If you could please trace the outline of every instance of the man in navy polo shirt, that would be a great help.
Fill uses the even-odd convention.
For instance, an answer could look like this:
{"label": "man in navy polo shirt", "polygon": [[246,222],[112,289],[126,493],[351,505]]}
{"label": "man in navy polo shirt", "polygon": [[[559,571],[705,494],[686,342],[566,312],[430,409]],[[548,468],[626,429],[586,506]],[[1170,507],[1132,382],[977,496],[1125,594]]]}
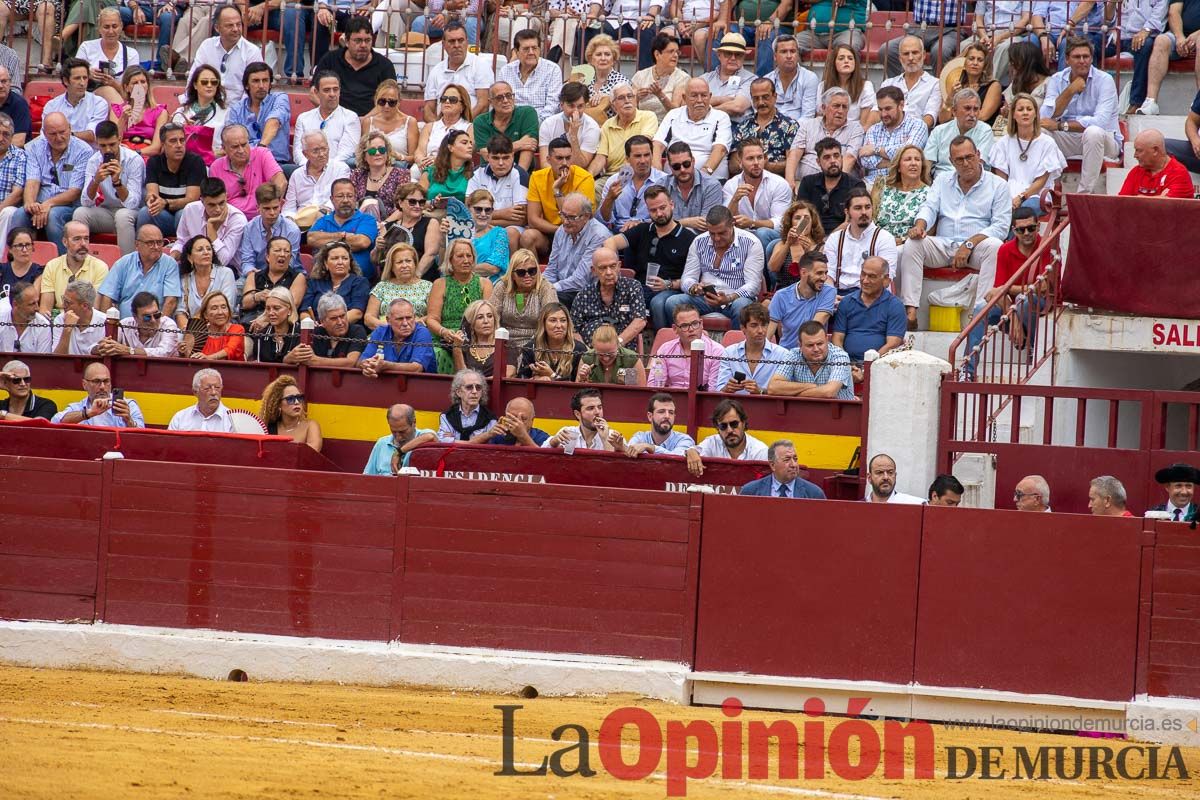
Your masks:
{"label": "man in navy polo shirt", "polygon": [[12,146],[22,147],[31,133],[32,129],[30,109],[28,103],[18,91],[14,90],[13,77],[10,71],[7,67],[0,65],[0,113],[5,113],[12,119],[14,130]]}
{"label": "man in navy polo shirt", "polygon": [[874,349],[881,355],[901,345],[906,331],[906,318],[903,303],[887,289],[888,266],[882,257],[872,256],[863,261],[860,279],[860,288],[842,297],[833,321],[833,344],[844,349],[852,361],[862,361],[865,351]]}
{"label": "man in navy polo shirt", "polygon": [[523,396],[511,399],[506,406],[504,415],[497,421],[492,438],[487,441],[488,444],[511,446],[540,447],[550,437],[548,433],[534,426],[535,410],[533,403]]}
{"label": "man in navy polo shirt", "polygon": [[387,314],[387,325],[376,328],[372,333],[358,363],[364,376],[375,378],[388,373],[436,373],[436,358],[434,353],[432,336],[426,326],[416,321],[414,306],[407,300],[398,297],[389,304]]}

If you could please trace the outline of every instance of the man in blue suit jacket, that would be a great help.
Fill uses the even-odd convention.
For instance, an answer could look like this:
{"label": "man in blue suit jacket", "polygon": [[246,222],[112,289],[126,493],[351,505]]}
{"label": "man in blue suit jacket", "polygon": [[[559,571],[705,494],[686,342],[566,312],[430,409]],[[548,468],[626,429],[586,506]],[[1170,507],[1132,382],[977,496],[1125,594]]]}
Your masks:
{"label": "man in blue suit jacket", "polygon": [[740,489],[740,495],[760,496],[793,497],[816,499],[825,499],[824,493],[818,486],[798,476],[800,467],[794,445],[790,441],[782,440],[773,443],[768,450],[768,461],[773,474],[750,482]]}

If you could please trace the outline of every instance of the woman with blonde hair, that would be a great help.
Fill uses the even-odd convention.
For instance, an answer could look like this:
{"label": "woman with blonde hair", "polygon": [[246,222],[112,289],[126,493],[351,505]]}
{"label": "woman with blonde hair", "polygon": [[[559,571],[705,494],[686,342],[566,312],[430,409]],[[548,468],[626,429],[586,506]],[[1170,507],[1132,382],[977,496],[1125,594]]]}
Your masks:
{"label": "woman with blonde hair", "polygon": [[495,311],[488,301],[478,300],[471,303],[465,310],[461,329],[466,339],[465,348],[456,348],[451,352],[456,372],[465,368],[476,370],[489,378],[493,376],[495,347],[496,316]]}
{"label": "woman with blonde hair", "polygon": [[363,135],[356,148],[356,168],[350,171],[348,177],[354,187],[360,210],[386,223],[400,218],[397,208],[397,193],[401,187],[408,184],[411,179],[409,170],[394,166],[396,157],[386,136],[378,131]]}
{"label": "woman with blonde hair", "polygon": [[864,130],[879,120],[874,86],[866,76],[866,72],[857,50],[845,44],[836,44],[830,50],[825,62],[822,80],[818,83],[817,98],[823,97],[827,88],[840,87],[850,95],[850,106],[847,116],[847,122],[858,121]]}
{"label": "woman with blonde hair", "polygon": [[189,330],[180,347],[181,356],[195,359],[245,361],[245,327],[233,322],[232,308],[225,294],[219,291],[210,291],[201,301],[197,316],[204,324],[202,329]]}
{"label": "woman with blonde hair", "polygon": [[511,361],[515,364],[517,355],[533,338],[541,311],[546,305],[558,302],[557,294],[553,286],[543,278],[535,254],[530,250],[522,248],[512,254],[506,271],[488,301],[496,311],[500,327],[505,328],[509,334],[508,346],[511,353]]}
{"label": "woman with blonde hair", "polygon": [[566,308],[558,302],[551,302],[542,306],[533,338],[520,351],[514,377],[542,381],[573,381],[581,358],[586,351],[584,344],[576,338],[573,324]]}
{"label": "woman with blonde hair", "polygon": [[636,352],[620,345],[618,333],[612,325],[605,324],[598,327],[592,335],[592,348],[585,352],[577,367],[576,382],[646,386],[646,375],[642,360]]}
{"label": "woman with blonde hair", "polygon": [[388,251],[381,274],[381,280],[371,290],[364,319],[367,329],[372,330],[386,324],[386,310],[394,299],[401,298],[412,303],[415,315],[420,319],[426,314],[428,301],[433,285],[430,281],[421,279],[417,271],[419,258],[416,249],[411,245],[403,242],[395,245]]}
{"label": "woman with blonde hair", "polygon": [[619,68],[620,49],[617,43],[611,36],[602,33],[593,37],[588,43],[585,50],[585,60],[594,70],[594,76],[589,85],[589,113],[599,123],[603,123],[611,113],[612,92],[617,86],[630,83],[629,79],[624,76]]}
{"label": "woman with blonde hair", "polygon": [[289,352],[299,344],[299,332],[298,315],[290,289],[280,286],[268,290],[264,306],[263,321],[265,325],[261,333],[254,333],[253,337],[257,343],[257,361],[267,363],[284,363]]}
{"label": "woman with blonde hair", "polygon": [[1017,94],[1012,103],[1007,128],[1007,135],[995,141],[986,159],[999,177],[1008,180],[1014,210],[1023,205],[1032,209],[1038,217],[1042,214],[1041,191],[1058,177],[1067,165],[1066,160],[1054,139],[1042,130],[1037,102],[1030,94]]}
{"label": "woman with blonde hair", "polygon": [[294,377],[286,374],[269,383],[263,393],[260,409],[260,417],[266,425],[269,434],[290,437],[294,442],[306,444],[319,453],[323,445],[323,438],[319,422],[308,417],[305,395],[300,390]]}
{"label": "woman with blonde hair", "polygon": [[931,164],[925,157],[922,148],[914,144],[907,144],[898,151],[891,164],[884,179],[876,181],[872,191],[872,199],[876,224],[894,236],[898,246],[902,245],[931,187]]}
{"label": "woman with blonde hair", "polygon": [[400,107],[401,91],[397,81],[389,78],[379,83],[374,95],[374,108],[366,115],[361,118],[361,132],[364,137],[370,133],[381,133],[386,137],[396,158],[402,162],[408,163],[416,151],[419,139],[419,127],[416,119],[404,113]]}
{"label": "woman with blonde hair", "polygon": [[463,316],[467,307],[474,301],[488,299],[493,291],[491,281],[483,280],[475,271],[475,250],[470,240],[461,238],[450,243],[442,269],[443,276],[434,281],[428,300],[426,324],[430,331],[444,346],[436,348],[440,374],[449,374],[453,369],[453,360],[444,345],[460,346],[466,343],[467,337],[461,330]]}
{"label": "woman with blonde hair", "polygon": [[438,115],[433,122],[425,125],[421,131],[420,136],[413,159],[414,164],[422,170],[433,164],[443,139],[452,131],[462,131],[473,137],[471,98],[466,88],[457,84],[449,84],[442,91],[437,103]]}
{"label": "woman with blonde hair", "polygon": [[819,214],[813,204],[807,201],[800,200],[792,203],[780,219],[780,230],[783,239],[782,246],[775,246],[767,265],[769,272],[777,275],[776,289],[784,288],[796,282],[799,277],[799,261],[804,254],[823,247],[825,235]]}

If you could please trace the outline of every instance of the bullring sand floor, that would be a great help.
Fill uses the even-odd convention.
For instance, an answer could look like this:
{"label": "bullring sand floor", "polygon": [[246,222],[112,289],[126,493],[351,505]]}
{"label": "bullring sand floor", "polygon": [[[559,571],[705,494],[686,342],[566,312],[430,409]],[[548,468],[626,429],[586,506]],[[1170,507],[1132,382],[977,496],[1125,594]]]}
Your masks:
{"label": "bullring sand floor", "polygon": [[[660,798],[666,796],[665,760],[649,778],[635,782],[617,780],[602,769],[595,739],[603,717],[623,705],[651,711],[660,721],[723,720],[721,709],[683,707],[631,698],[521,698],[465,692],[327,685],[212,681],[185,677],[0,667],[0,798],[309,798]],[[740,781],[714,777],[687,783],[687,797],[944,798],[1162,798],[1200,796],[1200,748],[1180,751],[1191,773],[1186,781],[947,781],[946,746],[1002,746],[1010,754],[1014,747],[1124,745],[1119,741],[990,729],[953,730],[934,725],[936,764],[933,780],[844,779]],[[551,730],[564,723],[582,724],[591,734],[591,766],[599,771],[595,777],[497,777],[502,755],[500,704],[522,704],[515,718],[515,763],[534,764],[564,744],[550,740]],[[745,711],[741,721],[789,719],[801,727],[804,715]],[[630,746],[625,760],[634,762],[637,752]],[[828,718],[829,729],[842,720]]]}

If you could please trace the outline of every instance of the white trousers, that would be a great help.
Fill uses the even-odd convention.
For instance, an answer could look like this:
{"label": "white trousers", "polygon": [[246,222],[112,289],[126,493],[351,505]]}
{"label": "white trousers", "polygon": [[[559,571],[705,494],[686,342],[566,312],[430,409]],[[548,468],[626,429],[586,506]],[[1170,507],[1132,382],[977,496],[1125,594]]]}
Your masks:
{"label": "white trousers", "polygon": [[[922,239],[908,239],[900,251],[899,262],[900,297],[906,307],[915,308],[920,306],[923,281],[923,268],[928,267],[945,267],[950,265],[956,252],[952,240],[946,237],[927,236]],[[979,273],[975,303],[991,288],[995,279],[997,254],[1002,242],[989,236],[975,246],[968,261],[968,268]]]}

